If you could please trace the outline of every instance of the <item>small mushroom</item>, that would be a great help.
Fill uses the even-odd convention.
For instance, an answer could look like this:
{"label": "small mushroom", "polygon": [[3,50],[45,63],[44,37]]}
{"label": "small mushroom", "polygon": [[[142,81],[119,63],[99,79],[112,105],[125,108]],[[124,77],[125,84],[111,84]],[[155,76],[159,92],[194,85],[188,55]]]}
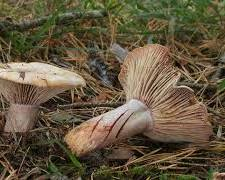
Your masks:
{"label": "small mushroom", "polygon": [[33,128],[34,125],[37,118],[38,111],[40,104],[44,103],[57,94],[75,87],[85,86],[85,80],[79,75],[75,73],[47,64],[35,62],[30,63],[15,63],[1,64],[0,69],[0,92],[6,99],[10,104],[8,111],[6,115],[6,121],[4,129],[5,132],[25,132]]}
{"label": "small mushroom", "polygon": [[176,86],[177,81],[179,80],[180,74],[173,66],[171,59],[169,57],[169,50],[163,46],[155,44],[136,49],[129,53],[125,59],[119,77],[120,82],[122,85],[126,95],[126,104],[83,123],[79,126],[73,129],[65,136],[65,140],[72,151],[78,156],[82,156],[96,149],[102,148],[108,145],[116,142],[122,139],[141,133],[153,140],[164,142],[177,142],[204,143],[209,141],[209,138],[212,133],[212,128],[208,120],[206,107],[196,99],[193,90],[185,86]]}

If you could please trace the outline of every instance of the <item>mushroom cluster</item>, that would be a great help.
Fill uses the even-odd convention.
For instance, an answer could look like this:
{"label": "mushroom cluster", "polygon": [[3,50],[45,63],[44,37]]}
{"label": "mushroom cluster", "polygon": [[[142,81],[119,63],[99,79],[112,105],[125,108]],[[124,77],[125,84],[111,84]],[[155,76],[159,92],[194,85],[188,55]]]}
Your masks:
{"label": "mushroom cluster", "polygon": [[6,115],[6,121],[4,129],[5,132],[25,132],[33,128],[37,117],[38,111],[40,104],[44,103],[57,94],[75,87],[85,86],[85,80],[79,75],[73,72],[69,71],[44,63],[33,62],[31,63],[14,63],[2,64],[0,67],[0,92],[10,104],[8,111]]}
{"label": "mushroom cluster", "polygon": [[212,134],[212,128],[208,120],[207,110],[203,103],[199,102],[195,96],[193,90],[185,86],[177,86],[176,84],[181,74],[175,69],[169,56],[169,51],[166,47],[156,44],[135,49],[127,55],[123,64],[119,77],[120,82],[126,94],[126,103],[118,108],[91,119],[83,123],[79,126],[69,131],[65,137],[65,141],[73,152],[78,156],[82,156],[90,152],[116,142],[122,139],[138,134],[143,134],[153,140],[164,142],[186,142],[200,144],[207,142]]}

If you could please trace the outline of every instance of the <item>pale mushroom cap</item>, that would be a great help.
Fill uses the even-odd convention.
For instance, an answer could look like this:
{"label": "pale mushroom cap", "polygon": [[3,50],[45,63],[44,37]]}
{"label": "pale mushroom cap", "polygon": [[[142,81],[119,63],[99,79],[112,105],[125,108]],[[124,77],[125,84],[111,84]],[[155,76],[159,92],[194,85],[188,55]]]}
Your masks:
{"label": "pale mushroom cap", "polygon": [[73,72],[48,64],[36,62],[33,62],[29,63],[15,63],[1,64],[0,67],[0,79],[2,79],[22,84],[26,84],[33,85],[39,87],[74,87],[85,86],[85,80],[79,75],[74,72]]}

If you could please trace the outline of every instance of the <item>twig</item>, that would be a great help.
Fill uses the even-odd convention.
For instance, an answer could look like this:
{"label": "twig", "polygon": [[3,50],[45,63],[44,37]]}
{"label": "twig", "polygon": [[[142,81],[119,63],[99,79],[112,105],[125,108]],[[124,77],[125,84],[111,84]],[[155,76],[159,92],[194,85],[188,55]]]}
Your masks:
{"label": "twig", "polygon": [[[23,31],[40,26],[47,22],[49,20],[54,16],[51,15],[49,16],[47,16],[32,20],[25,20],[18,23],[16,23],[8,21],[0,21],[0,32],[12,31],[15,30],[19,31]],[[71,12],[59,14],[57,15],[55,24],[60,25],[58,24],[73,23],[71,22],[77,19],[89,19],[89,18],[93,19],[98,18],[102,18],[106,16],[108,14],[104,11],[100,11],[94,10],[96,11],[78,12]]]}
{"label": "twig", "polygon": [[92,103],[87,102],[84,102],[80,103],[75,103],[63,105],[58,105],[58,108],[62,109],[75,108],[87,108],[102,107],[110,107],[115,108],[124,104],[124,102],[90,102]]}
{"label": "twig", "polygon": [[[84,102],[80,103],[74,103],[63,105],[59,105],[57,106],[58,108],[64,110],[62,109],[75,108],[87,108],[104,107],[109,107],[116,108],[124,104],[126,102],[90,102],[92,103],[87,102]],[[216,116],[217,116],[224,119],[225,117],[225,115],[224,115],[219,112],[214,110],[213,108],[207,107],[208,111]]]}
{"label": "twig", "polygon": [[51,55],[50,56],[50,62],[51,62],[59,66],[66,68],[72,68],[73,65],[72,64],[68,62],[63,60],[62,58],[57,55],[53,55],[55,54]]}
{"label": "twig", "polygon": [[181,85],[190,87],[194,89],[197,88],[195,89],[200,89],[204,88],[208,90],[216,91],[217,89],[217,85],[215,84],[205,84],[199,83],[185,82],[178,82],[177,85]]}

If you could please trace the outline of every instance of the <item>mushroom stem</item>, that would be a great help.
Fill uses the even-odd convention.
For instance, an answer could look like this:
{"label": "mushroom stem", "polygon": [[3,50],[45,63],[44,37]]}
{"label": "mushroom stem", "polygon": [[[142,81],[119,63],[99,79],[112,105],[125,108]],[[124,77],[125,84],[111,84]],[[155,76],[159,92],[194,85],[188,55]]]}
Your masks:
{"label": "mushroom stem", "polygon": [[125,104],[113,110],[91,119],[87,121],[80,126],[73,129],[65,136],[65,140],[68,144],[72,151],[76,153],[77,156],[81,156],[96,149],[101,148],[118,141],[125,138],[141,133],[147,129],[151,129],[153,125],[153,121],[151,113],[147,107],[141,102],[135,99],[133,99]]}
{"label": "mushroom stem", "polygon": [[39,107],[39,106],[30,105],[18,104],[10,104],[6,117],[6,123],[4,129],[5,132],[25,132],[33,128],[34,124],[35,123]]}

